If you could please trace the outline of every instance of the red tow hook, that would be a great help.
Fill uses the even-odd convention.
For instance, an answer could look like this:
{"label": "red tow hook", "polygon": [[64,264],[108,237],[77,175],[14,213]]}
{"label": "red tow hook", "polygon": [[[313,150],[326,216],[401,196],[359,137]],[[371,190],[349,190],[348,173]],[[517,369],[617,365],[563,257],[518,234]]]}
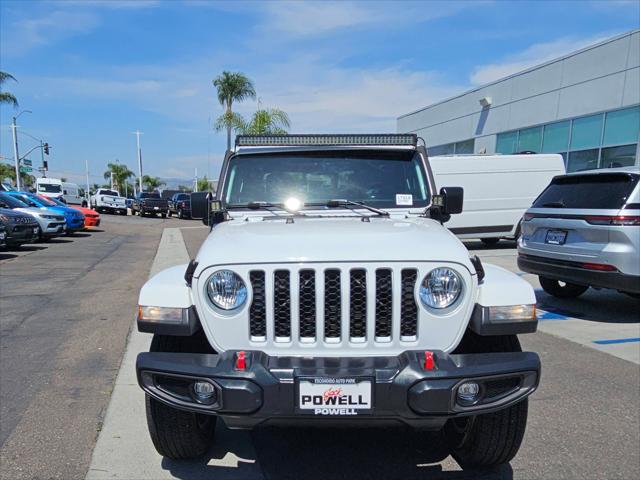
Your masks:
{"label": "red tow hook", "polygon": [[432,351],[425,351],[424,368],[426,370],[434,370],[436,366],[435,367],[435,362],[434,355]]}
{"label": "red tow hook", "polygon": [[244,351],[240,351],[237,353],[236,360],[236,364],[235,366],[237,370],[246,370],[246,354]]}

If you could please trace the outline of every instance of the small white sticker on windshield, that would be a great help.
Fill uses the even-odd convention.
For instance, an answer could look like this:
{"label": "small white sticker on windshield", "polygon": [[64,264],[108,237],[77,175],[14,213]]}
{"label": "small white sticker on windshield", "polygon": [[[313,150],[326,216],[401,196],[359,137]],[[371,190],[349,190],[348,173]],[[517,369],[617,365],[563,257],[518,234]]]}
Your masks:
{"label": "small white sticker on windshield", "polygon": [[413,198],[412,194],[396,194],[396,205],[399,206],[412,206],[413,204]]}

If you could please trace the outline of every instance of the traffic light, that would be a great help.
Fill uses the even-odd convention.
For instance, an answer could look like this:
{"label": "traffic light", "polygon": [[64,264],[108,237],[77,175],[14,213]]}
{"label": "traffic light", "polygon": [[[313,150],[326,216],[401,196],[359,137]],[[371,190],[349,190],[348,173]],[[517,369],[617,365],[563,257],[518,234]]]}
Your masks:
{"label": "traffic light", "polygon": [[44,153],[47,155],[49,155],[49,147],[48,143],[44,143],[43,148],[44,146]]}
{"label": "traffic light", "polygon": [[46,172],[48,169],[48,164],[47,160],[43,160],[43,168]]}

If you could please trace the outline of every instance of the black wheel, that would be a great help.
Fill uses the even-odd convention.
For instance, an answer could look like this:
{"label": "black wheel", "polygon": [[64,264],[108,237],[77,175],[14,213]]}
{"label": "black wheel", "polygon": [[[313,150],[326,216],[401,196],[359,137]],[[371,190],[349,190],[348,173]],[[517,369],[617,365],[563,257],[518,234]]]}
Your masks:
{"label": "black wheel", "polygon": [[85,201],[83,201],[81,205],[83,208],[87,208],[87,202]]}
{"label": "black wheel", "polygon": [[172,215],[171,211],[169,208],[166,213],[167,215],[167,217],[171,217]]}
{"label": "black wheel", "polygon": [[206,453],[212,445],[217,417],[179,410],[166,405],[152,398],[147,395],[145,404],[147,421],[150,436],[157,451],[160,455],[175,460],[197,458]]}
{"label": "black wheel", "polygon": [[177,214],[179,219],[183,219],[184,217],[184,215],[182,209],[178,209],[178,210]]}
{"label": "black wheel", "polygon": [[166,218],[166,213],[162,213],[161,216],[161,218],[164,218],[162,219]]}
{"label": "black wheel", "polygon": [[485,246],[493,246],[497,245],[500,240],[499,238],[482,238],[481,241]]}
{"label": "black wheel", "polygon": [[[146,395],[146,415],[149,432],[153,443],[159,454],[172,459],[183,459],[194,458],[204,455],[212,445],[217,417],[179,410],[164,404]],[[153,352],[214,353],[201,329],[199,332],[190,337],[178,337],[162,335],[154,335],[150,349]]]}
{"label": "black wheel", "polygon": [[[443,432],[445,440],[453,457],[463,469],[492,467],[509,462],[514,458],[518,451],[525,433],[528,410],[528,400],[526,399],[510,407],[493,413],[467,417],[463,417],[449,420],[445,425]],[[479,336],[468,330],[459,346],[454,353],[521,352],[521,347],[516,335],[494,336]]]}
{"label": "black wheel", "polygon": [[540,276],[539,279],[541,285],[545,292],[558,298],[574,298],[579,296],[588,290],[589,286],[575,284],[561,281]]}

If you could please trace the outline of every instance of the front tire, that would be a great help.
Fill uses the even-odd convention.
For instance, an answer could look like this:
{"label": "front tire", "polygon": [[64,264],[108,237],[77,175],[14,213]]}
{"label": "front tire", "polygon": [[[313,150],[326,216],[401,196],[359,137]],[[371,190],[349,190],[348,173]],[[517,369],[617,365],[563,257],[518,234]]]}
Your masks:
{"label": "front tire", "polygon": [[569,283],[540,276],[539,280],[542,287],[545,292],[557,298],[575,298],[581,295],[588,290],[588,286]]}
{"label": "front tire", "polygon": [[[525,432],[528,412],[528,398],[510,407],[497,412],[468,417],[462,417],[448,420],[443,430],[444,438],[453,457],[463,469],[494,467],[501,464],[507,463],[513,459],[519,450]],[[516,335],[490,336],[480,336],[468,330],[454,353],[471,353],[476,354],[502,352],[521,352],[522,348]]]}
{"label": "front tire", "polygon": [[160,455],[175,460],[198,458],[207,452],[213,443],[217,417],[179,410],[168,406],[152,398],[147,395],[145,404],[148,428],[153,444]]}

